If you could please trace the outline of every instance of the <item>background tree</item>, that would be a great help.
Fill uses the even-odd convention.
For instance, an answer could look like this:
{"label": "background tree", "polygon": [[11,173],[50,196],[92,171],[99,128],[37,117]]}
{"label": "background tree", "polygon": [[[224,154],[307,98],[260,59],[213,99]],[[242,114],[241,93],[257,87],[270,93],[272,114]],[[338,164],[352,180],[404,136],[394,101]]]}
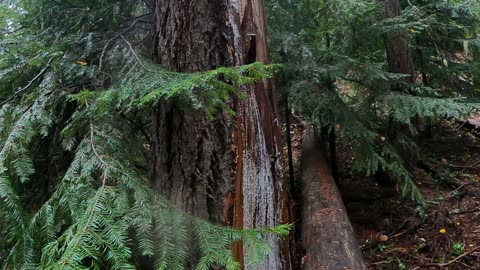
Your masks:
{"label": "background tree", "polygon": [[[410,157],[419,155],[412,136],[418,132],[412,123],[418,120],[428,120],[434,123],[446,117],[462,118],[478,108],[475,98],[476,84],[472,83],[469,87],[446,87],[445,83],[425,86],[416,82],[421,78],[421,72],[422,58],[424,75],[430,81],[455,81],[461,77],[473,79],[476,75],[467,72],[475,70],[468,61],[451,61],[438,55],[437,48],[440,39],[447,39],[451,42],[447,49],[468,58],[472,57],[472,50],[465,54],[462,44],[476,44],[470,29],[478,27],[478,4],[471,1],[459,1],[455,2],[433,1],[329,1],[306,0],[294,2],[269,1],[273,51],[282,53],[275,55],[274,60],[285,65],[282,71],[282,90],[288,92],[294,108],[320,127],[326,123],[338,133],[337,142],[352,148],[353,162],[340,160],[340,169],[344,172],[360,172],[370,176],[381,171],[387,172],[400,185],[405,195],[409,194],[418,201],[422,201],[421,196],[413,181],[405,159],[399,150],[408,151]],[[396,130],[394,143],[386,139],[390,120],[407,127],[403,132]],[[455,20],[453,27],[446,31],[445,21]],[[423,40],[425,46],[415,46],[415,39]],[[414,51],[423,53],[423,57],[413,57]],[[452,41],[448,33],[459,34]],[[462,75],[456,72],[461,65]],[[458,16],[459,9],[465,12]],[[333,81],[333,91],[329,90]],[[442,71],[441,75],[433,70]],[[436,31],[444,31],[441,35]],[[395,40],[402,42],[389,42]]]}

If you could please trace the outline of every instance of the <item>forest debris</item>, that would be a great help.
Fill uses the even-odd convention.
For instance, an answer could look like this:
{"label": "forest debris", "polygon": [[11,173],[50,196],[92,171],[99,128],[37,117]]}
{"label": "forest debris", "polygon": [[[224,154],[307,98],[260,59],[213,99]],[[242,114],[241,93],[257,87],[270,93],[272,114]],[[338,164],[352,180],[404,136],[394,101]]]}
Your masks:
{"label": "forest debris", "polygon": [[422,265],[424,267],[446,267],[456,262],[462,258],[470,255],[476,251],[480,249],[480,246],[478,246],[468,252],[458,256],[452,260],[448,262],[444,263],[430,263]]}
{"label": "forest debris", "polygon": [[458,209],[456,209],[452,211],[448,214],[451,215],[459,215],[471,213],[480,212],[480,209],[473,209],[461,211]]}
{"label": "forest debris", "polygon": [[385,242],[389,240],[389,237],[386,235],[381,234],[379,237],[379,241],[381,242]]}

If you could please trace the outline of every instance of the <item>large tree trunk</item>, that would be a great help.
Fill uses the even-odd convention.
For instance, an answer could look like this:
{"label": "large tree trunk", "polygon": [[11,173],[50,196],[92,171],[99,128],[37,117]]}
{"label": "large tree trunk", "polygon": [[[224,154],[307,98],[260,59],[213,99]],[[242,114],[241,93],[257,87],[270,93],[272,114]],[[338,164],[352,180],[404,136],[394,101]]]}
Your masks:
{"label": "large tree trunk", "polygon": [[301,235],[306,252],[303,262],[302,269],[309,270],[337,270],[345,269],[358,270],[367,269],[364,259],[338,189],[329,169],[327,163],[319,149],[319,145],[314,140],[313,128],[307,129],[303,138],[302,149],[302,226]]}
{"label": "large tree trunk", "polygon": [[[179,207],[199,217],[240,228],[255,227],[267,227],[289,222],[286,189],[281,175],[280,130],[277,119],[273,86],[269,80],[244,89],[248,94],[248,99],[232,101],[237,114],[235,118],[222,113],[215,122],[209,121],[201,112],[190,110],[181,110],[174,104],[161,103],[155,110],[152,143],[153,170],[152,180],[156,190],[171,200]],[[154,57],[159,64],[176,71],[187,72],[212,69],[219,66],[241,65],[257,61],[268,63],[263,6],[262,0],[153,0],[155,21]],[[268,239],[273,249],[263,266],[248,269],[290,269],[288,242],[272,236]],[[239,243],[234,249],[241,262],[244,249]]]}

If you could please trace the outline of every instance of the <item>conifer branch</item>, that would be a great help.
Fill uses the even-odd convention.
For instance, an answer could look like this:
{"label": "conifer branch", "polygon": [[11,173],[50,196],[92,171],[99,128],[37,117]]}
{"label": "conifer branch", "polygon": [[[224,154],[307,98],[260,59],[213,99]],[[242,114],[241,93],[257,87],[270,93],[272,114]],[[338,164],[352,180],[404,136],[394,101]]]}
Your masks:
{"label": "conifer branch", "polygon": [[98,204],[102,194],[105,188],[106,178],[107,180],[107,175],[106,171],[105,171],[102,178],[102,185],[99,189],[93,203],[92,209],[83,227],[80,231],[76,236],[76,240],[73,244],[73,245],[69,247],[69,252],[67,252],[65,256],[66,256],[65,259],[61,260],[60,265],[58,269],[62,270],[63,269],[67,266],[74,252],[79,245],[82,238],[88,229],[95,213]]}
{"label": "conifer branch", "polygon": [[94,130],[93,123],[90,119],[90,141],[91,149],[95,155],[96,158],[105,166],[104,171],[102,178],[102,183],[100,187],[97,192],[93,205],[91,207],[91,211],[87,218],[83,227],[80,231],[76,236],[76,240],[73,245],[69,247],[69,252],[65,255],[61,257],[66,257],[61,262],[59,268],[60,270],[64,269],[69,262],[71,257],[76,249],[78,247],[83,236],[89,228],[94,215],[101,197],[104,191],[106,186],[107,174],[107,170],[109,166],[100,156],[97,151],[94,142]]}

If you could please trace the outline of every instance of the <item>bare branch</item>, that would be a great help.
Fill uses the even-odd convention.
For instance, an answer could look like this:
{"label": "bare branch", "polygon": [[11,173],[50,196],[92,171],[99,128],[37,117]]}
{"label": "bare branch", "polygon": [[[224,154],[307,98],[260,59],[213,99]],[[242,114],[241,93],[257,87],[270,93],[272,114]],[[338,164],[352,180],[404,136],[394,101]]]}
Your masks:
{"label": "bare branch", "polygon": [[34,82],[40,78],[47,69],[53,59],[53,57],[49,59],[47,63],[42,69],[33,79],[29,81],[27,85],[22,88],[18,90],[11,96],[2,102],[1,101],[0,105],[3,105],[8,102],[12,100],[17,96],[30,87]]}
{"label": "bare branch", "polygon": [[104,56],[106,52],[106,51],[111,43],[112,42],[117,39],[121,37],[123,35],[127,33],[134,28],[138,21],[138,19],[134,21],[133,20],[132,24],[123,31],[120,33],[116,35],[107,41],[102,51],[99,62],[99,71],[102,71],[103,61]]}
{"label": "bare branch", "polygon": [[122,34],[121,37],[123,40],[127,45],[136,59],[140,65],[141,67],[150,72],[154,72],[154,71],[149,69],[145,66],[143,64],[141,61],[141,60],[138,56],[133,49],[133,48],[130,43],[130,42],[127,41],[123,36]]}

